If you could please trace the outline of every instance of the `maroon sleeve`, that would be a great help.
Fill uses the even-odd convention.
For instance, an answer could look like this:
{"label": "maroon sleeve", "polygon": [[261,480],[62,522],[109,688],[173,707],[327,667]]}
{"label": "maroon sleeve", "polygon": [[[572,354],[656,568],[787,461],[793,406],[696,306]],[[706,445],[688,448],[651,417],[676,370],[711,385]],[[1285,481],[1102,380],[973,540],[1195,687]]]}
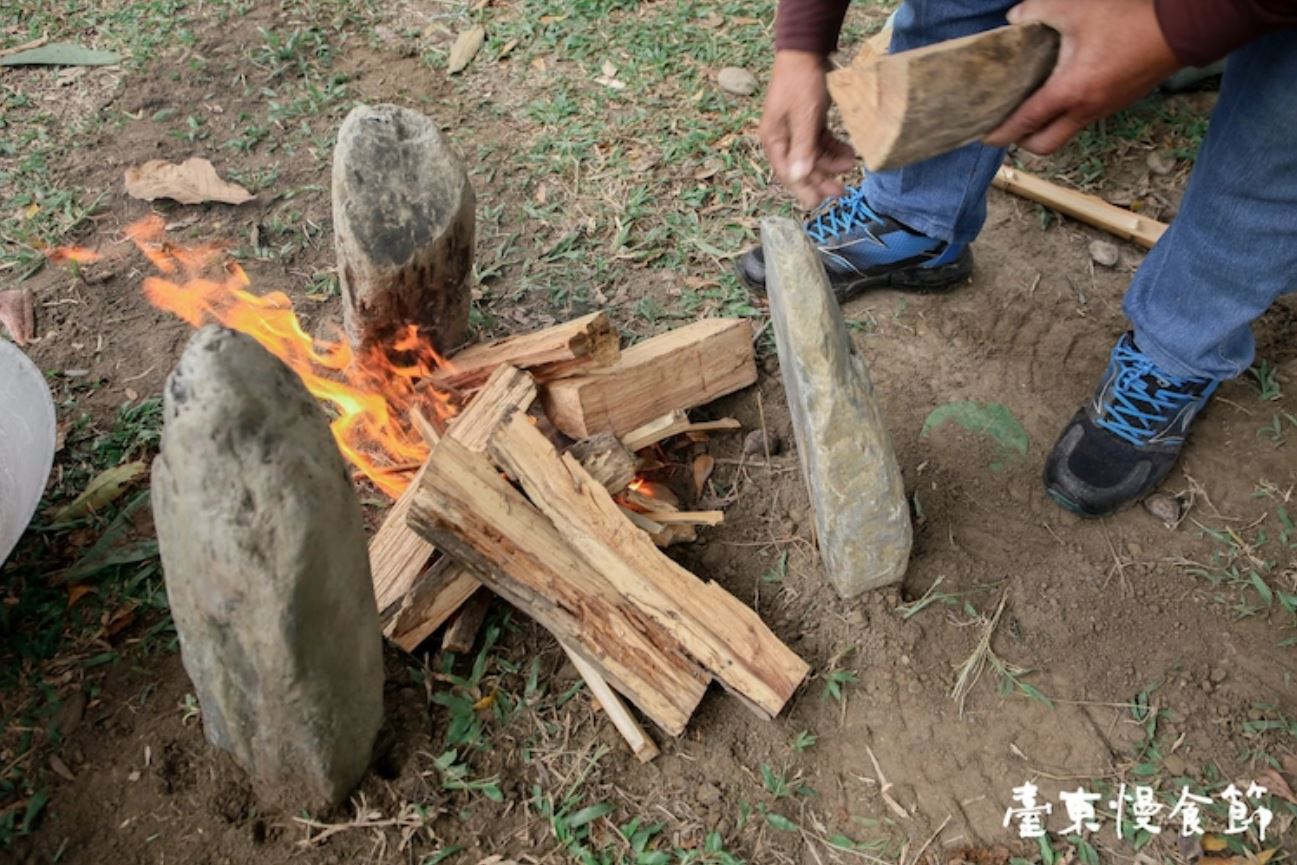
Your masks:
{"label": "maroon sleeve", "polygon": [[1297,0],[1154,0],[1157,19],[1170,47],[1181,62],[1191,66],[1207,66],[1245,44],[1269,32],[1297,26]]}
{"label": "maroon sleeve", "polygon": [[779,0],[775,23],[775,50],[788,50],[803,51],[826,55],[836,50],[838,38],[850,0]]}

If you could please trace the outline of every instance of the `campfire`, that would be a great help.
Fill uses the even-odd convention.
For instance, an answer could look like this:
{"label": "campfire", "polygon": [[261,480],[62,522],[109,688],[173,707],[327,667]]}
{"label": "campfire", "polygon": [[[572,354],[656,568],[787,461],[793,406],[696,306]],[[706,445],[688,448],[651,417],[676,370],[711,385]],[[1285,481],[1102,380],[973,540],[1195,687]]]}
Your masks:
{"label": "campfire", "polygon": [[[339,450],[364,478],[397,501],[369,544],[372,578],[384,635],[411,652],[441,627],[448,647],[469,648],[485,611],[486,585],[553,631],[605,710],[643,760],[658,752],[615,692],[619,691],[670,735],[680,735],[713,675],[765,718],[777,714],[807,672],[804,663],[781,644],[752,611],[714,584],[696,578],[654,549],[696,539],[697,526],[721,523],[722,511],[683,511],[671,490],[644,477],[659,461],[663,441],[740,428],[734,420],[692,423],[685,412],[756,381],[751,327],[745,320],[707,319],[620,350],[620,336],[601,312],[545,329],[463,348],[447,359],[410,323],[390,345],[354,351],[341,331],[323,340],[305,332],[284,292],[255,293],[248,275],[217,243],[191,247],[170,242],[156,214],[127,228],[127,236],[157,270],[141,286],[150,303],[197,327],[215,322],[250,336],[293,371],[332,415],[331,429]],[[65,260],[94,261],[92,250],[65,251]]]}
{"label": "campfire", "polygon": [[[443,649],[469,650],[493,592],[552,632],[608,717],[642,761],[659,753],[623,698],[670,736],[681,736],[713,678],[764,719],[778,715],[809,672],[806,663],[781,642],[754,611],[717,584],[691,574],[660,551],[724,520],[719,510],[690,511],[647,474],[664,465],[666,439],[738,429],[733,419],[692,424],[686,412],[756,382],[753,326],[742,319],[704,319],[626,348],[605,313],[596,312],[537,331],[465,346],[475,202],[462,165],[427,117],[390,106],[354,109],[339,133],[333,176],[335,234],[344,326],[321,338],[307,333],[284,292],[256,293],[248,275],[219,244],[173,244],[156,214],[129,227],[125,234],[156,269],[141,286],[149,302],[202,330],[182,357],[167,391],[167,422],[154,476],[160,548],[186,666],[198,689],[209,739],[235,756],[260,784],[301,803],[297,791],[310,791],[312,805],[336,804],[362,773],[382,713],[377,625],[389,642],[409,652],[443,629]],[[305,409],[310,395],[326,408],[332,441],[358,474],[396,500],[365,550],[359,509],[328,448],[324,420]],[[90,250],[68,249],[53,256],[78,263],[94,260]],[[693,468],[699,496],[710,470]],[[244,336],[205,328],[215,323]],[[306,746],[313,760],[293,757]]]}

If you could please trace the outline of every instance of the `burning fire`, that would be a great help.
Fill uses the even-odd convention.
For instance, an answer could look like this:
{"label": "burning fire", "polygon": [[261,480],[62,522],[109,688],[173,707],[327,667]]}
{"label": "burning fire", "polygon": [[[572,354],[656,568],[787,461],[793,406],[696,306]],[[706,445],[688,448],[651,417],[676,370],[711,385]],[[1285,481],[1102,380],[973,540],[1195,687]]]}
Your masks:
{"label": "burning fire", "polygon": [[[237,262],[220,263],[225,249],[216,243],[186,248],[165,241],[163,220],[155,215],[129,227],[126,234],[161,274],[144,279],[143,290],[149,302],[196,327],[215,322],[249,335],[298,374],[311,394],[330,406],[335,417],[330,426],[341,453],[382,491],[396,498],[411,482],[406,472],[422,463],[429,450],[407,420],[415,406],[443,422],[455,413],[448,397],[421,383],[437,367],[447,364],[412,324],[390,347],[378,347],[357,356],[341,333],[333,340],[315,340],[302,329],[287,295],[277,290],[260,296],[249,291],[252,282]],[[93,251],[74,248],[58,251],[59,260],[94,261]]]}
{"label": "burning fire", "polygon": [[61,247],[50,250],[46,253],[48,259],[53,263],[61,263],[69,261],[78,264],[92,263],[100,259],[98,252],[82,247],[69,246],[71,247]]}

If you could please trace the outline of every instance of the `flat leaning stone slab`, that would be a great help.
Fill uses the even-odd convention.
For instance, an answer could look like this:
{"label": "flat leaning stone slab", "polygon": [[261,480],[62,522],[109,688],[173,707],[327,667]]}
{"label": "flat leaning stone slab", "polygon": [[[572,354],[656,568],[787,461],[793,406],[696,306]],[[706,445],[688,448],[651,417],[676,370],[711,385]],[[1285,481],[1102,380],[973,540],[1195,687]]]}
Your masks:
{"label": "flat leaning stone slab", "polygon": [[818,255],[798,222],[772,218],[761,221],[769,303],[775,338],[801,466],[813,508],[821,557],[831,584],[844,599],[902,580],[906,569],[912,541],[910,513],[899,468],[866,365],[854,347]]}

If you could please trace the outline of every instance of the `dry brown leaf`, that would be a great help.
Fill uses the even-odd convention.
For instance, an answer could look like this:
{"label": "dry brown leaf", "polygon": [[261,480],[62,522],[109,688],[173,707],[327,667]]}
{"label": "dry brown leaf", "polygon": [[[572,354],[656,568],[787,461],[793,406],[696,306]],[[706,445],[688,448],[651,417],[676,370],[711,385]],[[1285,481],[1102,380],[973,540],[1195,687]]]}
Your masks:
{"label": "dry brown leaf", "polygon": [[460,33],[453,44],[450,51],[447,68],[448,74],[454,75],[466,68],[484,44],[485,36],[485,28],[479,24]]}
{"label": "dry brown leaf", "polygon": [[706,483],[715,468],[715,458],[708,454],[702,454],[695,458],[693,465],[693,478],[696,498],[701,496]]}
{"label": "dry brown leaf", "polygon": [[1206,857],[1198,861],[1201,865],[1266,865],[1279,848],[1271,848],[1260,852],[1254,855],[1237,855],[1229,857]]}
{"label": "dry brown leaf", "polygon": [[1227,849],[1228,844],[1226,840],[1220,836],[1211,834],[1207,834],[1203,836],[1201,844],[1204,850],[1208,852],[1218,852]]}
{"label": "dry brown leaf", "polygon": [[1264,787],[1272,794],[1297,805],[1297,797],[1286,781],[1278,772],[1271,768],[1267,768],[1256,775],[1255,782]]}
{"label": "dry brown leaf", "polygon": [[20,346],[25,346],[35,335],[34,309],[33,296],[30,289],[16,289],[0,292],[0,323],[9,333],[15,343]]}
{"label": "dry brown leaf", "polygon": [[83,584],[74,584],[69,586],[67,590],[68,596],[67,606],[70,608],[76,604],[81,598],[90,593],[92,589],[89,585]]}
{"label": "dry brown leaf", "polygon": [[75,781],[76,777],[67,766],[65,762],[56,755],[52,755],[49,759],[49,763],[51,770],[66,780],[71,781]]}
{"label": "dry brown leaf", "polygon": [[221,179],[210,161],[199,157],[192,157],[179,164],[168,163],[164,160],[152,160],[141,165],[128,168],[125,173],[125,187],[128,194],[135,198],[150,201],[165,198],[185,204],[196,204],[211,201],[235,205],[251,201],[255,197],[241,186]]}
{"label": "dry brown leaf", "polygon": [[1280,757],[1280,763],[1285,773],[1293,776],[1297,776],[1297,755],[1285,754]]}
{"label": "dry brown leaf", "polygon": [[105,636],[110,637],[117,635],[135,620],[135,605],[130,603],[117,610],[110,616],[105,615],[102,621]]}

